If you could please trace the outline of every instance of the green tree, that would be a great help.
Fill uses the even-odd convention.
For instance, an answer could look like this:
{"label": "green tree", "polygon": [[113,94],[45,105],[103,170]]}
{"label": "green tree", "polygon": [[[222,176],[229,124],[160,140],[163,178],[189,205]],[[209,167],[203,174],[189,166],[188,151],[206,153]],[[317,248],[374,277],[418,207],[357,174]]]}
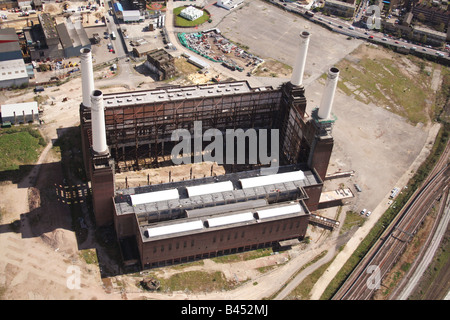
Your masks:
{"label": "green tree", "polygon": [[417,17],[420,22],[424,22],[426,19],[425,15],[423,13],[419,13],[417,16]]}

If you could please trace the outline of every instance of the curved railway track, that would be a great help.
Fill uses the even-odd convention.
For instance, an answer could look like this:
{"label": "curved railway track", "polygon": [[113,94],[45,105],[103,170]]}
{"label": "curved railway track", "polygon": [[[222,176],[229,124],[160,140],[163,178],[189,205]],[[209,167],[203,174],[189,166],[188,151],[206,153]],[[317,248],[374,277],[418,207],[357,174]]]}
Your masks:
{"label": "curved railway track", "polygon": [[435,201],[449,185],[450,181],[450,168],[448,159],[450,158],[450,140],[443,153],[425,181],[414,193],[393,221],[384,232],[374,245],[356,267],[344,283],[333,297],[332,300],[366,300],[371,298],[375,291],[379,289],[382,280],[398,260]]}

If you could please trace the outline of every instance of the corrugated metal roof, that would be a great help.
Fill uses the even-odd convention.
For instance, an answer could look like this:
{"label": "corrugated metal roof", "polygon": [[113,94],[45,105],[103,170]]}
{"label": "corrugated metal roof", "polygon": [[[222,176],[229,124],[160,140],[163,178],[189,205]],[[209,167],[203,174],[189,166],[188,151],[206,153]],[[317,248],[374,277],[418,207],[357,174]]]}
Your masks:
{"label": "corrugated metal roof", "polygon": [[195,221],[187,222],[167,225],[158,227],[151,227],[147,229],[148,235],[150,237],[154,237],[159,236],[176,233],[185,232],[201,229],[203,228],[203,224],[201,220],[197,220]]}
{"label": "corrugated metal roof", "polygon": [[206,220],[208,223],[209,227],[214,227],[232,224],[235,223],[240,223],[255,220],[252,212],[244,212],[246,213],[242,213],[225,216],[222,217],[212,218]]}
{"label": "corrugated metal roof", "polygon": [[283,206],[279,207],[261,210],[257,210],[257,212],[259,219],[264,219],[281,216],[281,215],[285,215],[294,213],[298,213],[302,212],[300,204],[295,204],[293,205]]}
{"label": "corrugated metal roof", "polygon": [[228,204],[217,206],[203,208],[190,210],[186,210],[186,216],[190,218],[203,216],[208,215],[221,214],[234,211],[241,210],[250,210],[259,207],[267,206],[267,199],[259,199],[257,200],[251,200],[247,201]]}
{"label": "corrugated metal roof", "polygon": [[179,199],[179,194],[177,189],[168,189],[170,190],[165,190],[145,193],[132,195],[129,197],[131,197],[132,205],[134,206],[136,205],[149,203],[168,200]]}
{"label": "corrugated metal roof", "polygon": [[248,188],[274,184],[288,182],[296,181],[305,179],[304,171],[297,171],[283,173],[270,175],[263,175],[261,176],[242,179],[239,180],[243,189]]}
{"label": "corrugated metal roof", "polygon": [[232,191],[233,189],[233,185],[231,181],[225,181],[223,182],[219,182],[210,184],[206,184],[197,186],[186,187],[189,197],[197,196],[202,195],[220,192],[228,191]]}
{"label": "corrugated metal roof", "polygon": [[122,12],[123,16],[123,20],[126,21],[132,21],[142,19],[143,17],[141,14],[139,10],[126,10]]}
{"label": "corrugated metal roof", "polygon": [[38,103],[34,101],[33,102],[29,102],[13,104],[9,104],[1,105],[1,112],[2,118],[10,117],[14,117],[14,111],[16,114],[16,116],[21,116],[25,111],[25,115],[30,115],[34,112],[35,115],[39,114],[38,113]]}

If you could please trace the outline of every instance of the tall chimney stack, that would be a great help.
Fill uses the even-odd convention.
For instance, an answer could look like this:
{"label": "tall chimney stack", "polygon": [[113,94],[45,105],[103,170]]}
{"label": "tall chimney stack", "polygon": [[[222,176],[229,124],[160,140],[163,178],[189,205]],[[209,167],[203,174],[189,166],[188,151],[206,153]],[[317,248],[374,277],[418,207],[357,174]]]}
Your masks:
{"label": "tall chimney stack", "polygon": [[94,89],[94,79],[93,75],[92,56],[91,50],[88,48],[83,48],[80,50],[81,56],[81,61],[82,83],[82,98],[83,96],[82,104],[86,107],[91,107],[90,96]]}
{"label": "tall chimney stack", "polygon": [[104,155],[109,153],[106,138],[106,133],[104,111],[104,107],[103,96],[102,91],[98,90],[94,90],[91,95],[90,106],[91,104],[91,112],[92,134],[92,144],[94,153],[98,155]]}
{"label": "tall chimney stack", "polygon": [[322,119],[328,119],[330,118],[333,101],[338,81],[339,75],[339,69],[333,67],[329,69],[324,92],[318,112],[318,117]]}
{"label": "tall chimney stack", "polygon": [[300,35],[300,45],[299,50],[297,54],[293,71],[291,78],[291,84],[295,86],[301,86],[303,82],[303,76],[304,72],[307,53],[308,50],[310,33],[304,30]]}

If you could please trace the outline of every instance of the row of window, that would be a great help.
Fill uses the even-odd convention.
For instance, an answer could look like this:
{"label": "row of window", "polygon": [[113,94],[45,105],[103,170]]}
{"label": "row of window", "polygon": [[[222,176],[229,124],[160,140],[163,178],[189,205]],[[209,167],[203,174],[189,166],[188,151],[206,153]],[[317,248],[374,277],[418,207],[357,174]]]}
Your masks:
{"label": "row of window", "polygon": [[[24,70],[19,70],[21,71],[18,70],[14,72],[16,73],[14,74],[19,74],[19,72],[22,73],[24,73]],[[12,71],[8,71],[8,73],[7,74],[10,75],[12,74]],[[2,75],[6,75],[6,74],[6,72],[2,72]]]}
{"label": "row of window", "polygon": [[[181,249],[185,249],[188,247],[194,247],[195,243],[194,239],[189,240],[191,241],[186,240],[182,241],[178,241],[174,243],[164,244],[160,246],[154,246],[152,251],[155,255],[158,251],[163,252],[167,248],[168,252],[173,249],[177,250]],[[265,226],[262,230],[262,235],[267,234],[265,233],[271,234],[272,232],[277,233],[281,231],[292,230],[294,226],[294,221],[289,221],[291,222],[279,223],[275,225],[273,223],[269,226]],[[214,234],[212,239],[212,243],[216,243],[217,241],[222,242],[226,239],[226,241],[230,241],[233,237],[234,241],[240,237],[242,240],[245,236],[245,230],[233,232],[234,234],[230,232],[226,235],[222,232],[220,235]],[[297,221],[294,227],[298,229],[300,225],[300,221]]]}

